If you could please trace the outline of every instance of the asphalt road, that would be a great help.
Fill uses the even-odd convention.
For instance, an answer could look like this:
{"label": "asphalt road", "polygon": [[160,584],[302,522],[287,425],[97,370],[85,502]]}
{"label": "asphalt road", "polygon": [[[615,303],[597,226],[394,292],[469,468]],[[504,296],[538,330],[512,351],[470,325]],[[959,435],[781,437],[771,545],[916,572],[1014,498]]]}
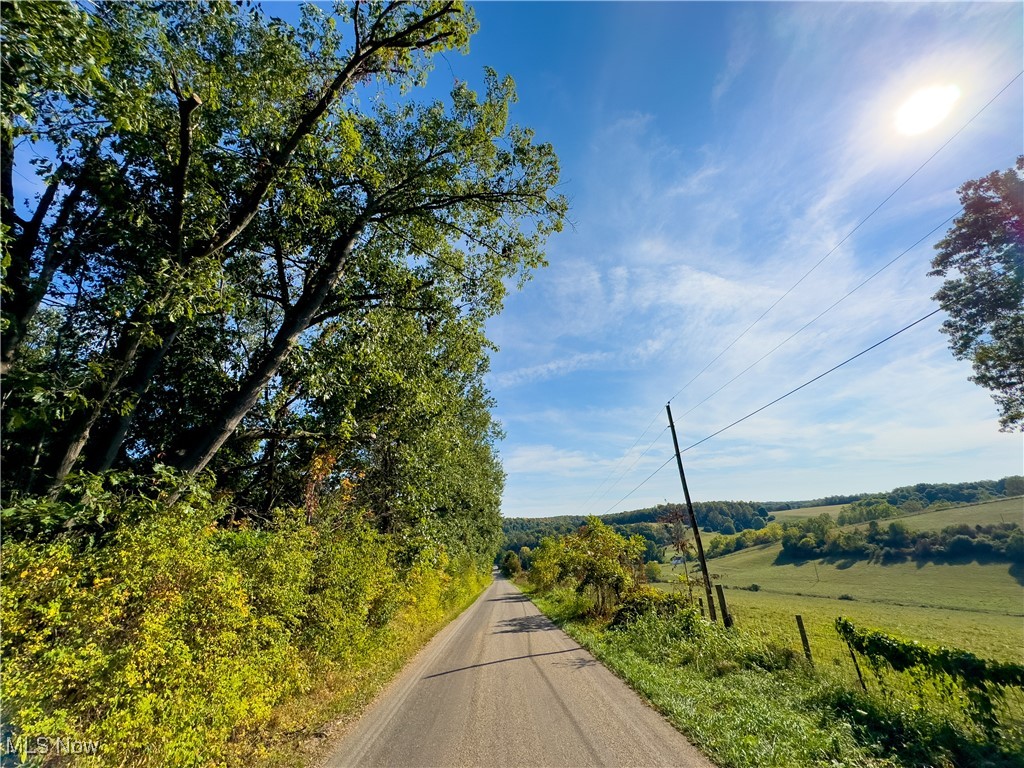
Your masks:
{"label": "asphalt road", "polygon": [[347,734],[323,764],[332,768],[354,766],[417,766],[671,766],[713,768],[712,764],[630,689],[552,623],[511,583],[499,577],[468,610],[441,632],[422,651]]}

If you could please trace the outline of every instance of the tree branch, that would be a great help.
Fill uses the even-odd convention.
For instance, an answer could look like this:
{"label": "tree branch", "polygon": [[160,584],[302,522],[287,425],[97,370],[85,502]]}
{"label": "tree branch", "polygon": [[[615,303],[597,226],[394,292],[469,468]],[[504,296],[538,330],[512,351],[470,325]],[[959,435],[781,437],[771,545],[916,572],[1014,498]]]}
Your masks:
{"label": "tree branch", "polygon": [[183,233],[184,217],[184,202],[188,170],[192,154],[192,134],[191,115],[202,103],[197,95],[193,94],[187,99],[183,99],[173,68],[172,69],[173,90],[178,99],[179,127],[179,152],[178,159],[171,182],[172,190],[171,232],[175,251],[180,262],[183,256],[184,237]]}
{"label": "tree branch", "polygon": [[420,48],[450,36],[450,31],[431,36],[429,43],[414,39],[416,35],[447,15],[457,12],[454,3],[450,2],[436,12],[425,16],[387,38],[373,40],[381,21],[402,4],[398,1],[389,3],[372,26],[365,51],[355,49],[351,58],[330,84],[319,100],[301,116],[291,134],[282,142],[281,147],[257,178],[253,189],[238,207],[225,225],[218,230],[210,240],[194,248],[192,258],[200,258],[212,255],[230,244],[251,222],[273,181],[289,162],[295,150],[336,100],[343,88],[359,78],[372,57],[379,51],[390,48]]}

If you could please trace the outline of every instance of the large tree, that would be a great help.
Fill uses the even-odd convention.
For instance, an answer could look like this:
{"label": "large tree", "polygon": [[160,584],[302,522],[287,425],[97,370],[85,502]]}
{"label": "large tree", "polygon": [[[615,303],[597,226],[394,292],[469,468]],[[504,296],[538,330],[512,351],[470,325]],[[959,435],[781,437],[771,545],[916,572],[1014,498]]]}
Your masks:
{"label": "large tree", "polygon": [[[413,97],[437,52],[464,48],[475,26],[472,14],[455,0],[336,3],[333,14],[309,4],[295,27],[268,16],[258,6],[227,3],[100,3],[86,11],[71,3],[4,3],[3,147],[5,458],[9,488],[56,491],[71,470],[170,463],[193,475],[215,462],[265,488],[271,504],[283,471],[300,474],[295,462],[319,452],[363,457],[384,452],[381,442],[358,450],[340,442],[367,439],[375,419],[398,406],[355,382],[375,377],[384,363],[365,358],[371,327],[403,327],[392,312],[409,317],[403,342],[436,359],[447,339],[464,338],[461,363],[476,372],[438,407],[458,410],[481,378],[482,321],[500,309],[506,285],[543,263],[543,240],[561,225],[565,202],[550,192],[558,180],[552,149],[508,122],[513,83],[488,71],[482,95],[457,82],[447,103],[417,103]],[[26,177],[32,162],[40,190],[22,203],[15,197],[13,173]],[[487,428],[473,439],[486,447]]]}
{"label": "large tree", "polygon": [[934,297],[948,314],[942,330],[950,337],[950,349],[957,358],[971,361],[974,371],[971,380],[990,390],[999,410],[1002,431],[1024,430],[1024,156],[1020,156],[1013,168],[964,183],[958,190],[963,209],[944,239],[936,245],[937,253],[932,262],[933,269],[929,274],[948,278]]}

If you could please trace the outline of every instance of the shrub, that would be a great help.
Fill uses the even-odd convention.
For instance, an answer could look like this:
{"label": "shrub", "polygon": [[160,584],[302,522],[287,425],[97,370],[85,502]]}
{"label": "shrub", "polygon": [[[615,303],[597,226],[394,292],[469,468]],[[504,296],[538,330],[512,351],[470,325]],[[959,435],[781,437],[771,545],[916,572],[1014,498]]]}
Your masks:
{"label": "shrub", "polygon": [[[138,521],[118,527],[103,548],[88,547],[81,539],[65,536],[42,542],[7,542],[3,548],[4,719],[28,740],[56,734],[100,742],[106,758],[136,765],[202,765],[218,760],[231,733],[265,721],[273,703],[296,686],[300,664],[283,623],[254,614],[241,572],[216,542],[213,522],[224,510],[201,489],[192,488],[174,505],[154,512],[149,500],[126,498],[114,513]],[[103,494],[87,502],[93,512],[113,499]]]}
{"label": "shrub", "polygon": [[[228,518],[225,500],[216,501],[203,486],[171,480],[151,489],[152,497],[116,492],[99,481],[80,500],[48,502],[56,519],[79,521],[59,534],[48,528],[38,541],[10,539],[3,542],[2,647],[4,662],[3,734],[26,740],[56,736],[101,743],[96,765],[191,766],[224,764],[235,736],[265,727],[276,704],[314,684],[329,671],[357,671],[372,666],[400,635],[413,635],[440,622],[453,605],[461,605],[484,584],[472,553],[450,556],[441,545],[417,542],[415,547],[397,553],[395,537],[379,533],[362,516],[344,508],[322,509],[316,525],[306,525],[304,510],[278,511],[265,529],[217,525]],[[5,511],[5,519],[29,519],[41,504],[35,500]],[[164,489],[179,497],[173,504],[157,495]],[[107,531],[111,518],[120,523]]]}
{"label": "shrub", "polygon": [[646,585],[636,585],[624,595],[612,621],[612,626],[621,626],[629,623],[645,613],[652,613],[659,616],[672,616],[683,610],[691,610],[691,605],[684,595],[676,592],[668,593]]}

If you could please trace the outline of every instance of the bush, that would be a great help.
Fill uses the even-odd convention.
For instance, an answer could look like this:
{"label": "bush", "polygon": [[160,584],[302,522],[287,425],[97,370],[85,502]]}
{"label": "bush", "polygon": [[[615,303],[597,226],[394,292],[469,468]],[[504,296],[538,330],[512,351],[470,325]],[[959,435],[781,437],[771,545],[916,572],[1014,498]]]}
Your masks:
{"label": "bush", "polygon": [[[305,524],[305,510],[279,511],[265,530],[221,526],[215,521],[228,519],[224,500],[216,501],[203,486],[167,487],[180,497],[172,504],[99,485],[79,502],[51,502],[57,519],[99,522],[30,540],[6,540],[3,545],[2,650],[4,661],[3,735],[27,740],[56,736],[101,743],[95,765],[186,766],[224,764],[239,734],[262,729],[270,719],[273,707],[335,671],[347,673],[370,667],[401,637],[438,624],[453,605],[461,605],[484,584],[471,553],[452,557],[439,544],[397,553],[394,537],[381,534],[360,516],[344,508],[321,510],[316,526]],[[32,512],[16,505],[4,515],[30,517]],[[109,532],[101,525],[112,518],[121,522]]]}
{"label": "bush", "polygon": [[[142,765],[202,765],[218,760],[231,733],[265,722],[273,703],[292,690],[302,678],[300,659],[288,643],[289,631],[279,619],[254,613],[240,570],[216,541],[214,522],[225,511],[201,489],[192,489],[175,505],[117,529],[103,548],[89,547],[70,535],[43,542],[7,542],[3,548],[4,718],[23,737],[63,735],[100,742],[107,760]],[[136,503],[151,512],[149,501],[127,498],[115,513],[136,518]],[[99,508],[116,500],[108,494],[87,502]]]}
{"label": "bush", "polygon": [[625,626],[645,614],[651,614],[662,617],[672,617],[682,612],[692,611],[693,607],[685,596],[679,592],[668,593],[646,585],[637,585],[624,595],[611,623],[612,626]]}
{"label": "bush", "polygon": [[505,577],[513,578],[523,571],[519,556],[514,552],[508,550],[502,560],[501,569]]}

